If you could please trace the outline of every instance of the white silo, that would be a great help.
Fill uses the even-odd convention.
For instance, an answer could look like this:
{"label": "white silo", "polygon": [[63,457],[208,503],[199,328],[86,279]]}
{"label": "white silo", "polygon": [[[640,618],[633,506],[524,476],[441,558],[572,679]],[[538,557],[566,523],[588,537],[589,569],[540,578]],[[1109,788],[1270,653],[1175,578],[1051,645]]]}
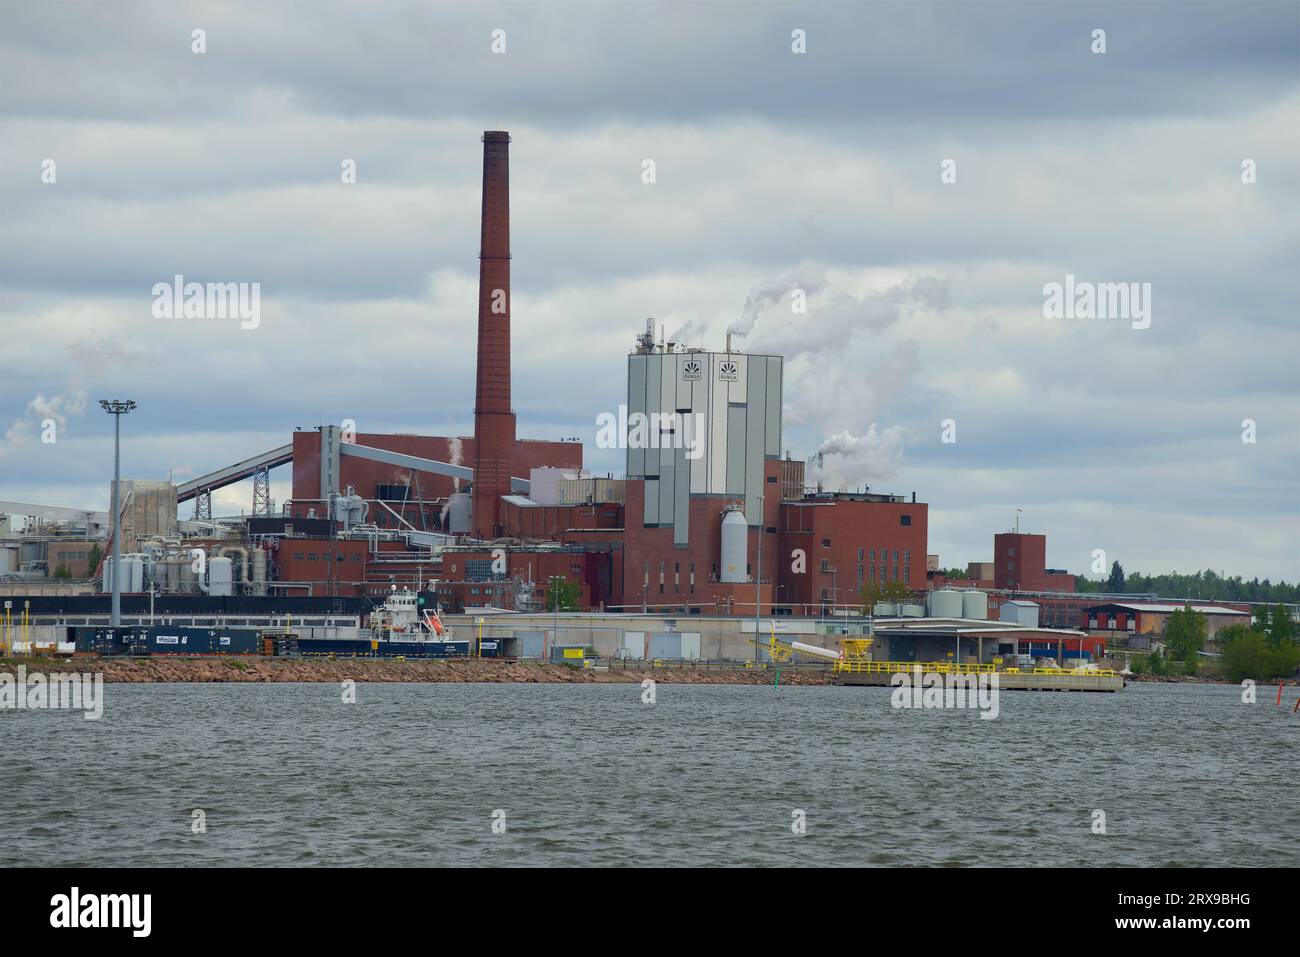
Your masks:
{"label": "white silo", "polygon": [[223,557],[217,557],[209,560],[208,565],[208,594],[215,596],[231,596],[233,592],[233,563],[231,559]]}
{"label": "white silo", "polygon": [[145,563],[142,556],[137,554],[123,556],[123,570],[127,586],[122,590],[134,593],[140,593],[144,591],[144,581]]}
{"label": "white silo", "polygon": [[724,515],[721,527],[721,550],[720,581],[730,583],[738,583],[747,581],[747,548],[748,524],[741,509],[728,509]]}
{"label": "white silo", "polygon": [[986,593],[976,590],[968,590],[962,593],[962,618],[986,620],[988,616],[988,601]]}
{"label": "white silo", "polygon": [[940,618],[961,618],[963,611],[963,602],[960,592],[953,589],[939,589],[931,592],[929,596],[929,616]]}
{"label": "white silo", "polygon": [[199,581],[198,575],[194,567],[194,562],[186,551],[178,551],[175,561],[175,589],[177,594],[192,594]]}
{"label": "white silo", "polygon": [[267,557],[265,549],[258,547],[253,551],[253,594],[259,596],[265,596],[267,592],[266,584],[267,576]]}
{"label": "white silo", "polygon": [[[117,573],[118,588],[121,593],[138,593],[144,590],[143,578],[144,574],[144,563],[137,554],[125,554],[121,556],[120,569]],[[103,592],[108,593],[112,591],[113,587],[114,563],[111,555],[104,559],[102,586]]]}
{"label": "white silo", "polygon": [[464,492],[457,492],[450,496],[446,531],[451,534],[464,534],[469,532],[471,517],[471,496]]}

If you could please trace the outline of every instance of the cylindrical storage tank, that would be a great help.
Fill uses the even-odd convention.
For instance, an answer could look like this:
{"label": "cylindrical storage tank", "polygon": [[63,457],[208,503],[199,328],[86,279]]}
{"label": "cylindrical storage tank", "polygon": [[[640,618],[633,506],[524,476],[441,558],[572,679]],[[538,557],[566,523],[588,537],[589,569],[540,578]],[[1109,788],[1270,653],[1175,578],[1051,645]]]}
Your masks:
{"label": "cylindrical storage tank", "polygon": [[960,592],[953,589],[939,589],[929,593],[929,613],[931,617],[946,618],[961,618],[963,611],[963,601]]}
{"label": "cylindrical storage tank", "polygon": [[267,557],[265,549],[258,547],[253,554],[253,594],[259,596],[266,596],[266,589]]}
{"label": "cylindrical storage tank", "polygon": [[748,525],[743,513],[737,509],[727,510],[723,518],[721,528],[721,552],[720,581],[730,583],[739,583],[747,581],[747,547]]}
{"label": "cylindrical storage tank", "polygon": [[124,578],[127,583],[122,590],[134,593],[140,593],[144,591],[144,562],[140,557],[134,555],[124,558],[123,562]]}
{"label": "cylindrical storage tank", "polygon": [[[120,592],[125,593],[135,591],[142,591],[142,585],[137,584],[139,580],[138,576],[142,576],[142,565],[131,556],[122,555],[118,575],[118,587]],[[104,559],[102,587],[104,593],[110,593],[113,589],[113,560],[111,555]]]}
{"label": "cylindrical storage tank", "polygon": [[450,496],[449,501],[448,523],[447,532],[451,534],[464,534],[469,531],[471,518],[471,498],[469,494],[464,492],[458,492]]}
{"label": "cylindrical storage tank", "polygon": [[208,565],[208,593],[213,596],[231,596],[233,592],[233,563],[231,559],[223,557],[217,557],[209,560]]}
{"label": "cylindrical storage tank", "polygon": [[968,619],[978,619],[987,620],[988,604],[987,595],[983,592],[975,590],[967,590],[962,595],[962,617]]}
{"label": "cylindrical storage tank", "polygon": [[176,593],[181,594],[190,594],[196,590],[197,575],[194,570],[192,561],[186,552],[179,552],[176,559]]}
{"label": "cylindrical storage tank", "polygon": [[874,615],[884,617],[894,617],[898,615],[898,607],[895,603],[880,602],[875,605],[873,611]]}
{"label": "cylindrical storage tank", "polygon": [[925,616],[925,606],[917,604],[905,604],[901,606],[900,612],[902,617],[915,617],[920,618]]}

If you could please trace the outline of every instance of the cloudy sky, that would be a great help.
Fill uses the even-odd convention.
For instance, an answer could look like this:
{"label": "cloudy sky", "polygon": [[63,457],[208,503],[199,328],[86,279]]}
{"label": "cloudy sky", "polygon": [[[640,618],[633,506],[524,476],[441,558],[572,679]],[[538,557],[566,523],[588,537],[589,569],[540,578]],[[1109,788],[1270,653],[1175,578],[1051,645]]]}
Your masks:
{"label": "cloudy sky", "polygon": [[[125,421],[124,474],[137,478],[190,477],[288,441],[292,429],[353,418],[363,432],[471,433],[482,130],[511,131],[514,397],[521,437],[583,437],[589,468],[619,472],[621,455],[595,449],[596,416],[625,400],[626,354],[648,316],[691,344],[718,349],[729,326],[754,324],[737,346],[787,356],[785,445],[796,458],[822,451],[827,485],[916,493],[930,504],[930,548],[947,565],[991,559],[992,535],[1014,523],[1048,535],[1050,565],[1088,574],[1094,548],[1144,573],[1205,568],[1293,581],[1300,577],[1300,334],[1300,16],[1298,3],[1076,4],[425,4],[421,3],[65,4],[0,2],[0,320],[6,348],[0,383],[0,499],[105,509],[112,464],[111,424],[95,400],[131,396],[141,407]],[[237,319],[154,318],[152,286],[179,273],[193,281],[261,283],[260,326],[242,330]],[[1086,283],[1151,283],[1149,328],[1122,317],[1045,317],[1044,286],[1072,275]],[[218,512],[250,506],[246,484],[217,495]],[[287,468],[273,473],[277,501],[288,496]],[[807,294],[807,313],[793,312],[791,289]],[[357,182],[342,183],[343,161],[355,161]],[[792,31],[805,31],[806,53],[793,52]],[[50,418],[58,441],[40,441]]]}

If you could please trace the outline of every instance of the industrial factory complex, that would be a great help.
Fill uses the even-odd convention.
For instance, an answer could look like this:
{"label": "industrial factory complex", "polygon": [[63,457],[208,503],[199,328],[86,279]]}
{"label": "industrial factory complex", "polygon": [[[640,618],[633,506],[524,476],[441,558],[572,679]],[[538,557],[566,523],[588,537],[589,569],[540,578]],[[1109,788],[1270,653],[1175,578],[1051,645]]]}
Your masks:
{"label": "industrial factory complex", "polygon": [[[123,479],[116,483],[117,514],[0,501],[0,588],[7,641],[20,626],[33,644],[73,642],[76,631],[108,624],[107,592],[119,584],[123,625],[243,631],[327,641],[368,641],[379,607],[391,636],[410,629],[453,627],[510,656],[539,656],[575,643],[601,656],[739,659],[761,656],[766,635],[813,635],[825,646],[869,636],[881,661],[986,660],[1011,653],[1095,659],[1110,641],[1158,637],[1162,618],[1181,604],[1122,596],[1075,595],[1071,573],[1046,567],[1046,536],[1013,531],[994,535],[991,562],[973,564],[964,580],[944,580],[928,553],[928,505],[915,494],[830,491],[806,484],[804,465],[783,446],[783,357],[733,350],[730,338],[717,351],[663,339],[653,322],[630,324],[626,393],[610,430],[627,455],[623,477],[587,472],[580,442],[519,438],[511,396],[509,134],[484,133],[477,366],[472,436],[366,434],[341,423],[294,431],[278,446],[180,484]],[[212,492],[252,479],[251,513],[234,518],[212,516]],[[284,465],[292,469],[291,500],[271,501],[269,472]],[[1249,615],[1247,606],[1204,607],[1212,631]],[[418,596],[411,609],[394,602],[398,593]],[[889,596],[864,606],[863,593]]]}

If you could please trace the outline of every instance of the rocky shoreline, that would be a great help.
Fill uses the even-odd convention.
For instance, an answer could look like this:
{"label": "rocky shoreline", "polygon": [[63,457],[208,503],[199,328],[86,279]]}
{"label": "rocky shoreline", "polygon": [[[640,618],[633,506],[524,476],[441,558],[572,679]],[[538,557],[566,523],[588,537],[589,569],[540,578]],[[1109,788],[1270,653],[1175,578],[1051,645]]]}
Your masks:
{"label": "rocky shoreline", "polygon": [[[485,660],[317,660],[245,657],[221,658],[151,658],[131,660],[70,659],[7,660],[0,663],[0,672],[14,673],[19,664],[26,664],[28,672],[101,674],[105,683],[339,682],[345,680],[375,682],[548,683],[638,683],[647,678],[666,683],[754,685],[771,684],[777,679],[774,670],[706,667],[626,669],[582,668],[539,662],[508,662]],[[783,666],[780,675],[780,684],[828,685],[828,675],[822,672],[800,672]]]}
{"label": "rocky shoreline", "polygon": [[[1161,683],[1231,684],[1240,684],[1222,676],[1212,675],[1198,675],[1194,676],[1180,675],[1145,675],[1127,674],[1124,679],[1128,682]],[[1293,677],[1280,680],[1286,686],[1300,686],[1300,677]],[[1277,686],[1279,679],[1269,679],[1256,683],[1262,686]]]}

